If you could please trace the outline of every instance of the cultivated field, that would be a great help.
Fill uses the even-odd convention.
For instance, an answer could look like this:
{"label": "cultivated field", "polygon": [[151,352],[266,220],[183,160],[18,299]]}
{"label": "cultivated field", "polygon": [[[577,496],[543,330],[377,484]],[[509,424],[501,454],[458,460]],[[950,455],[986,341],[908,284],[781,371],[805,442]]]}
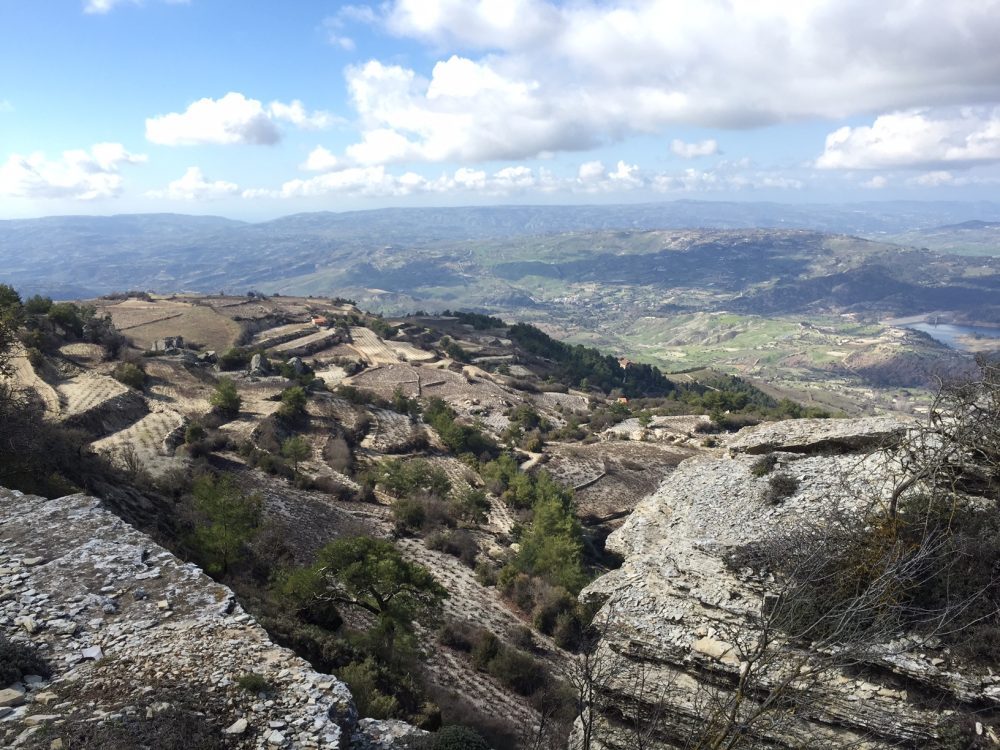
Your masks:
{"label": "cultivated field", "polygon": [[173,469],[183,469],[187,463],[185,459],[174,455],[174,449],[167,444],[170,437],[179,438],[177,434],[184,426],[186,420],[179,413],[169,410],[155,411],[127,428],[95,442],[91,445],[95,450],[109,456],[111,460],[122,465],[125,453],[131,451],[144,470],[154,477],[160,476]]}
{"label": "cultivated field", "polygon": [[350,346],[366,361],[373,365],[398,363],[400,359],[396,352],[386,344],[384,340],[368,328],[360,327],[351,327],[350,331],[352,342]]}
{"label": "cultivated field", "polygon": [[86,372],[78,376],[62,382],[56,387],[62,406],[62,414],[66,417],[70,417],[88,412],[113,399],[129,392],[129,388],[110,377],[92,372]]}
{"label": "cultivated field", "polygon": [[110,314],[116,326],[140,348],[149,349],[155,340],[171,336],[183,336],[187,345],[199,345],[208,350],[223,351],[234,345],[241,331],[239,324],[208,306],[161,300],[151,302],[131,299],[119,303],[103,306],[101,310]]}

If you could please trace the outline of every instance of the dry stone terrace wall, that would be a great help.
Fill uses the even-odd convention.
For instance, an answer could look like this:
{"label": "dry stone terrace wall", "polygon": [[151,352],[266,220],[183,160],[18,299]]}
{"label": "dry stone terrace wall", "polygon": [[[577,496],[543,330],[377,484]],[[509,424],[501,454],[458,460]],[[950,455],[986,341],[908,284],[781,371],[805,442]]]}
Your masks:
{"label": "dry stone terrace wall", "polygon": [[[26,678],[24,683],[0,687],[0,747],[17,747],[33,741],[32,734],[45,730],[45,747],[69,721],[98,721],[132,715],[150,717],[179,695],[193,697],[234,746],[242,748],[303,748],[392,747],[408,730],[375,722],[359,723],[348,687],[334,677],[318,673],[289,650],[274,646],[267,634],[239,605],[229,589],[213,582],[194,565],[183,562],[101,507],[100,501],[78,494],[50,501],[0,488],[0,631],[10,640],[33,643],[53,671],[50,679]],[[240,675],[259,673],[275,688],[270,694],[255,695],[237,686]]]}
{"label": "dry stone terrace wall", "polygon": [[[609,536],[606,547],[624,557],[623,567],[596,580],[581,594],[605,599],[596,621],[609,624],[599,652],[616,674],[605,684],[600,735],[604,748],[635,747],[629,727],[635,716],[658,716],[663,724],[659,747],[682,747],[685,733],[696,733],[703,722],[703,705],[713,690],[731,690],[742,668],[734,643],[752,641],[766,585],[759,578],[732,572],[722,560],[726,549],[764,538],[779,530],[796,527],[801,519],[814,517],[834,501],[847,510],[862,497],[877,497],[890,489],[885,459],[870,446],[905,429],[904,423],[883,419],[793,420],[743,430],[729,444],[730,450],[686,459],[655,493],[641,502],[621,527]],[[821,739],[836,747],[926,747],[937,734],[940,700],[985,711],[981,724],[985,746],[996,744],[996,731],[988,717],[1000,710],[1000,678],[987,673],[970,674],[942,647],[903,639],[873,647],[859,670],[834,669],[820,682],[791,686],[807,691],[808,712],[754,738],[760,747],[816,747]],[[753,476],[752,467],[763,452],[775,452],[779,470],[798,478],[799,489],[777,506],[763,500],[769,478]],[[788,647],[776,658],[795,664],[809,664],[809,653]]]}

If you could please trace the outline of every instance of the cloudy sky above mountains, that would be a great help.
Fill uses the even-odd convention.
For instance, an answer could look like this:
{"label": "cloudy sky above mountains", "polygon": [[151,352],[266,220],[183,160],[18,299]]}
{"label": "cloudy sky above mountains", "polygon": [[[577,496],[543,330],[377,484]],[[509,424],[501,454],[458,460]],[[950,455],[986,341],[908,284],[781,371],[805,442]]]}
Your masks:
{"label": "cloudy sky above mountains", "polygon": [[377,3],[267,2],[260,0],[0,0],[0,218],[65,213],[171,211],[259,218],[308,210],[406,205],[625,202],[681,198],[801,201],[909,199],[994,199],[1000,188],[1000,0],[391,0]]}

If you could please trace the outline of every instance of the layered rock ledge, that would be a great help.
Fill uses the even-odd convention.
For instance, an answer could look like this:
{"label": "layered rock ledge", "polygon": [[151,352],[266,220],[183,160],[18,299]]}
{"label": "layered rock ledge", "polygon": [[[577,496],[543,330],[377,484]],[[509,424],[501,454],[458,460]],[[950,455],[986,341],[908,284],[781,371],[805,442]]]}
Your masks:
{"label": "layered rock ledge", "polygon": [[[907,424],[882,418],[853,420],[794,420],[745,429],[729,442],[729,450],[688,459],[608,538],[607,547],[624,558],[623,566],[593,582],[581,595],[605,601],[596,619],[605,629],[595,661],[594,682],[599,684],[598,712],[591,747],[613,748],[718,746],[692,743],[704,726],[704,717],[731,696],[747,666],[744,653],[757,642],[765,596],[773,596],[773,580],[731,569],[724,561],[727,551],[794,527],[835,504],[848,511],[864,498],[885,497],[891,479],[885,455],[871,448],[905,432]],[[942,723],[974,711],[979,719],[973,729],[983,746],[998,744],[996,730],[989,726],[1000,713],[1000,678],[985,670],[965,670],[940,643],[899,640],[879,644],[851,667],[826,664],[816,680],[805,677],[819,655],[786,644],[774,660],[776,676],[782,663],[803,671],[784,688],[785,704],[807,707],[743,727],[743,747],[927,747],[940,740]],[[771,453],[775,471],[798,479],[798,489],[777,505],[765,501],[769,478],[753,470],[762,453]],[[756,691],[749,691],[748,701],[762,701],[775,686],[763,677]],[[577,724],[576,742],[582,741],[582,725]]]}
{"label": "layered rock ledge", "polygon": [[[21,683],[0,686],[0,746],[59,746],[61,732],[74,723],[147,719],[181,704],[202,711],[229,746],[245,748],[304,748],[389,747],[407,732],[405,727],[388,730],[377,722],[359,721],[348,687],[333,676],[318,673],[291,651],[274,645],[263,628],[235,602],[234,594],[101,507],[100,501],[80,494],[51,500],[0,489],[0,630],[9,640],[33,645],[52,671],[50,679],[27,675]],[[255,694],[246,675],[259,675],[267,690]]]}

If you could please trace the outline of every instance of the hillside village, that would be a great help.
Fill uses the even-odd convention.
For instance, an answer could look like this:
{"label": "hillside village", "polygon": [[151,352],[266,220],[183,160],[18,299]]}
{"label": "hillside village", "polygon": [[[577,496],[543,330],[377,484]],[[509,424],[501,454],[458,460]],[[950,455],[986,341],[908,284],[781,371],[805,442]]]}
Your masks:
{"label": "hillside village", "polygon": [[[479,747],[443,744],[449,731],[491,747],[592,747],[686,746],[675,730],[698,717],[698,706],[667,696],[666,684],[725,685],[747,633],[734,632],[768,587],[738,566],[725,574],[720,549],[749,544],[816,510],[854,461],[899,442],[915,422],[840,420],[767,395],[747,382],[704,369],[671,381],[656,369],[553,340],[536,328],[464,311],[385,318],[364,313],[348,300],[298,297],[118,294],[76,305],[35,298],[14,301],[9,292],[8,397],[21,399],[23,422],[9,421],[11,441],[25,448],[3,455],[0,619],[6,644],[36,644],[38,659],[16,673],[0,698],[0,741],[15,748],[117,746],[128,733],[182,725],[206,747]],[[945,734],[927,700],[946,703],[947,731],[992,743],[993,682],[962,664],[945,643],[918,657],[935,667],[928,673],[900,655],[822,667],[850,692],[855,680],[892,699],[861,717],[819,701],[791,726],[759,721],[752,731],[762,747],[797,747],[813,736],[874,747],[929,746]],[[57,583],[83,558],[91,570],[69,589]],[[76,686],[117,681],[126,688],[78,693]],[[657,673],[658,701],[634,678]],[[888,719],[902,700],[912,703],[904,723]],[[593,664],[629,664],[597,680]],[[30,429],[43,430],[53,448],[38,449]],[[745,455],[774,456],[766,472]],[[707,481],[702,503],[684,492]],[[176,668],[153,657],[177,654]],[[665,561],[662,540],[677,537]],[[187,695],[162,694],[169,683]]]}

